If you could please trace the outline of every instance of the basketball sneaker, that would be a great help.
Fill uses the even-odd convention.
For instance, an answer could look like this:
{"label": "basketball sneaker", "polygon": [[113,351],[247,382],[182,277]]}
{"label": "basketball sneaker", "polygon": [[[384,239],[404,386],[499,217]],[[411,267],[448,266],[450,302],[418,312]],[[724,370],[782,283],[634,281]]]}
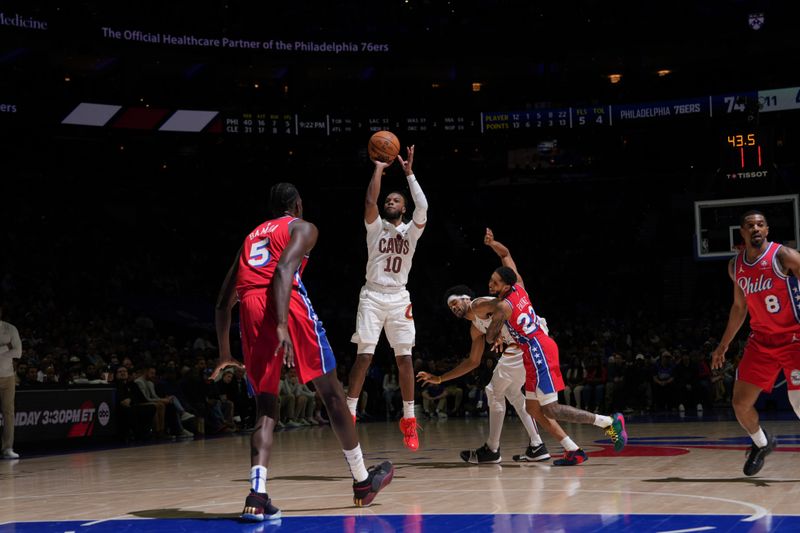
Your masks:
{"label": "basketball sneaker", "polygon": [[612,424],[605,429],[605,433],[610,437],[612,442],[614,445],[614,449],[617,453],[621,452],[627,443],[628,437],[625,427],[625,422],[624,417],[620,412],[612,414]]}
{"label": "basketball sneaker", "polygon": [[573,451],[567,451],[561,459],[556,459],[553,463],[554,466],[573,466],[581,464],[588,461],[588,455],[580,448]]}
{"label": "basketball sneaker", "polygon": [[250,494],[246,498],[244,509],[241,515],[242,520],[259,522],[267,520],[278,520],[281,516],[281,511],[271,504],[271,500],[266,493],[258,493],[251,490]]}
{"label": "basketball sneaker", "polygon": [[473,464],[479,464],[492,463],[496,464],[501,462],[502,460],[499,449],[495,452],[491,451],[487,444],[485,444],[476,450],[464,450],[460,452],[460,456],[463,461]]}
{"label": "basketball sneaker", "polygon": [[377,465],[371,466],[368,470],[368,478],[361,482],[353,482],[354,504],[358,507],[364,507],[370,505],[379,491],[388,485],[393,478],[394,468],[391,462],[385,461]]}
{"label": "basketball sneaker", "polygon": [[419,447],[419,442],[417,432],[417,427],[416,418],[402,418],[399,423],[400,429],[404,435],[404,444],[410,451],[416,451]]}
{"label": "basketball sneaker", "polygon": [[743,469],[744,474],[748,476],[752,476],[758,473],[763,468],[766,456],[770,454],[777,445],[776,438],[765,431],[764,432],[767,439],[767,445],[763,447],[758,447],[753,443],[749,452],[745,463]]}
{"label": "basketball sneaker", "polygon": [[523,454],[515,455],[512,457],[515,462],[537,462],[546,460],[552,458],[543,442],[541,444],[535,447],[530,445],[527,447]]}

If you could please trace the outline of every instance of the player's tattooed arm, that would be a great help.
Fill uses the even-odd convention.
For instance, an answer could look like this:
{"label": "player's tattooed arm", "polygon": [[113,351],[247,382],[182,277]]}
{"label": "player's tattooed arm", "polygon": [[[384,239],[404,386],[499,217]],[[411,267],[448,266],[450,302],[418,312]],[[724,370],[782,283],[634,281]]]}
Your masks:
{"label": "player's tattooed arm", "polygon": [[492,315],[491,323],[487,329],[486,340],[489,344],[496,344],[500,340],[501,342],[500,333],[506,319],[511,316],[512,311],[510,305],[504,300],[496,300],[496,303]]}

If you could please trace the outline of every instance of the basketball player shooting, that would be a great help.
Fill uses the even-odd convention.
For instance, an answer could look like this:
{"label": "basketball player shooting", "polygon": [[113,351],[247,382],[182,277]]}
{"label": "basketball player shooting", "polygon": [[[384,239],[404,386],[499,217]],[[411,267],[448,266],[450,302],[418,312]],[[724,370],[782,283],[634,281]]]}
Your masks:
{"label": "basketball player shooting", "polygon": [[419,446],[414,408],[414,376],[411,355],[415,340],[415,329],[410,298],[406,285],[417,243],[426,225],[428,202],[412,170],[414,158],[414,146],[407,148],[407,159],[397,158],[406,176],[414,206],[411,223],[404,222],[403,217],[407,210],[407,200],[401,192],[390,192],[383,202],[383,219],[379,215],[378,202],[383,172],[391,164],[373,160],[375,167],[366,193],[364,217],[368,255],[366,270],[366,282],[360,291],[356,330],[350,341],[357,344],[358,355],[349,376],[347,403],[355,422],[358,400],[382,330],[386,333],[387,339],[395,354],[403,405],[403,415],[400,424],[405,446],[414,452]]}

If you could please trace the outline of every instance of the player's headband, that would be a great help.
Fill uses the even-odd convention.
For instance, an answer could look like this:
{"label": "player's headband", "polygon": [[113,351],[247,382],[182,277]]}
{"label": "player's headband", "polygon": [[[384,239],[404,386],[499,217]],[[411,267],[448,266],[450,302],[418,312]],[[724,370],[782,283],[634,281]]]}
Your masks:
{"label": "player's headband", "polygon": [[469,296],[465,294],[459,295],[453,294],[455,295],[450,295],[447,299],[447,304],[450,305],[452,301],[457,300],[461,300],[459,299],[465,298],[469,299],[470,297]]}

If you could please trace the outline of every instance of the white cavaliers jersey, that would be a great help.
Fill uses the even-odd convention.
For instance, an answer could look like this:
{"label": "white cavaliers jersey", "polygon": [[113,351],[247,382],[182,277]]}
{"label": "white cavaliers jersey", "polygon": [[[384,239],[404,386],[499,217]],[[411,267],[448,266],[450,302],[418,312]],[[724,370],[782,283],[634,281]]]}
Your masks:
{"label": "white cavaliers jersey", "polygon": [[[516,342],[510,334],[505,324],[500,330],[500,336],[507,347],[503,354],[514,355],[522,352]],[[475,315],[475,317],[471,322],[476,328],[480,332],[484,334],[486,333],[491,322],[491,315],[486,318],[481,318]],[[539,317],[541,323],[540,326],[547,335],[548,331],[546,320],[542,317]],[[482,297],[480,298],[476,298],[475,301],[482,300],[489,300],[493,298],[489,297]]]}
{"label": "white cavaliers jersey", "polygon": [[401,289],[405,288],[417,242],[422,233],[424,228],[418,228],[413,222],[405,223],[395,226],[378,216],[372,223],[365,222],[367,233],[366,237],[368,252],[368,257],[366,269],[366,279],[368,283],[390,288]]}

